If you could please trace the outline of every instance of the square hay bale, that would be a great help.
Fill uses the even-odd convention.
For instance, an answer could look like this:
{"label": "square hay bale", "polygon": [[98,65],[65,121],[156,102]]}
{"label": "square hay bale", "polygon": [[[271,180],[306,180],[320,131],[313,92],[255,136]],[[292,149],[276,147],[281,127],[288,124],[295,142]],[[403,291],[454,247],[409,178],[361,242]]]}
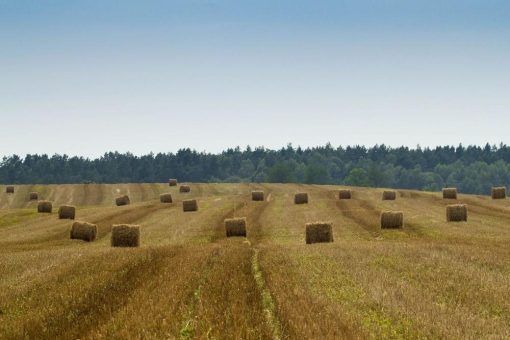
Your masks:
{"label": "square hay bale", "polygon": [[59,219],[74,219],[75,217],[75,207],[73,206],[67,205],[63,205],[61,206],[60,206],[58,211]]}
{"label": "square hay bale", "polygon": [[130,204],[130,200],[128,195],[122,195],[124,196],[117,197],[116,200],[116,205],[119,206],[129,205]]}
{"label": "square hay bale", "polygon": [[399,211],[385,211],[381,213],[381,227],[382,229],[391,228],[402,228],[403,226],[403,212]]}
{"label": "square hay bale", "polygon": [[307,204],[308,202],[308,194],[306,193],[297,193],[296,195],[295,193],[294,202],[296,204]]}
{"label": "square hay bale", "polygon": [[169,179],[168,184],[169,182],[169,186],[177,186],[177,179]]}
{"label": "square hay bale", "polygon": [[505,199],[506,197],[506,187],[493,187],[491,191],[492,200],[493,199]]}
{"label": "square hay bale", "polygon": [[182,193],[189,193],[190,191],[191,190],[189,185],[181,185],[179,189],[179,192]]}
{"label": "square hay bale", "polygon": [[171,203],[173,202],[172,197],[170,193],[165,193],[160,195],[160,202],[163,203]]}
{"label": "square hay bale", "polygon": [[140,241],[140,227],[137,225],[119,224],[112,226],[111,245],[113,247],[139,247]]}
{"label": "square hay bale", "polygon": [[306,244],[319,243],[324,243],[333,242],[332,222],[314,222],[312,223],[308,223],[304,226],[306,226]]}
{"label": "square hay bale", "polygon": [[32,200],[38,200],[38,193],[36,192],[31,192],[29,195],[29,199]]}
{"label": "square hay bale", "polygon": [[225,219],[224,222],[226,231],[226,235],[227,237],[238,236],[246,237],[246,218],[244,217],[242,218],[237,218]]}
{"label": "square hay bale", "polygon": [[347,189],[343,189],[339,191],[339,199],[350,199],[352,198],[352,194],[351,190]]}
{"label": "square hay bale", "polygon": [[6,193],[14,193],[14,186],[7,186],[6,189]]}
{"label": "square hay bale", "polygon": [[86,222],[78,221],[77,221],[73,223],[70,234],[70,238],[73,239],[78,239],[90,242],[95,240],[97,235],[97,225]]}
{"label": "square hay bale", "polygon": [[382,200],[395,200],[396,198],[396,192],[391,190],[385,190],[384,192],[383,190]]}
{"label": "square hay bale", "polygon": [[252,191],[251,193],[252,197],[252,201],[264,201],[264,191]]}
{"label": "square hay bale", "polygon": [[465,204],[455,204],[451,205],[447,205],[446,208],[446,216],[447,222],[467,222],[467,205]]}
{"label": "square hay bale", "polygon": [[39,200],[37,209],[38,213],[51,213],[52,211],[52,202],[48,201],[40,201]]}
{"label": "square hay bale", "polygon": [[442,189],[443,199],[457,199],[457,189],[455,188],[444,188]]}
{"label": "square hay bale", "polygon": [[183,211],[186,212],[198,211],[198,204],[196,199],[192,199],[188,200],[184,200],[183,203]]}

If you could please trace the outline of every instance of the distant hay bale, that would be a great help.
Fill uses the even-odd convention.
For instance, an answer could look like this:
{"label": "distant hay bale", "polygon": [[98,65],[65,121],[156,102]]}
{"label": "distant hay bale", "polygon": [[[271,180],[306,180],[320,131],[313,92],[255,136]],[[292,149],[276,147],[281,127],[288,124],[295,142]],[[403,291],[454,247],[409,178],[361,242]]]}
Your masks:
{"label": "distant hay bale", "polygon": [[264,191],[252,191],[251,193],[253,202],[254,201],[264,201]]}
{"label": "distant hay bale", "polygon": [[446,214],[447,222],[463,222],[461,221],[467,222],[467,205],[465,204],[455,204],[451,205],[447,205],[446,210]]}
{"label": "distant hay bale", "polygon": [[165,193],[160,195],[160,202],[163,203],[171,203],[173,202],[172,197],[170,193]]}
{"label": "distant hay bale", "polygon": [[61,206],[60,206],[58,211],[59,219],[74,219],[75,217],[75,207],[73,206],[67,205],[63,205]]}
{"label": "distant hay bale", "polygon": [[295,193],[294,202],[296,204],[307,204],[308,202],[308,194],[306,193],[297,193],[296,195]]}
{"label": "distant hay bale", "polygon": [[455,188],[444,188],[442,189],[443,199],[457,199],[457,189]]}
{"label": "distant hay bale", "polygon": [[493,199],[505,199],[506,197],[506,187],[493,187],[491,191],[492,200]]}
{"label": "distant hay bale", "polygon": [[189,200],[184,200],[183,203],[183,211],[186,212],[198,211],[198,204],[196,199],[193,199]]}
{"label": "distant hay bale", "polygon": [[311,223],[306,223],[306,244],[318,243],[322,243],[333,242],[332,223],[328,222],[315,222]]}
{"label": "distant hay bale", "polygon": [[51,213],[52,211],[52,202],[48,201],[40,201],[39,200],[37,209],[38,213]]}
{"label": "distant hay bale", "polygon": [[169,186],[177,186],[177,179],[169,179],[168,184],[169,182]]}
{"label": "distant hay bale", "polygon": [[399,211],[385,211],[381,213],[381,228],[385,229],[388,228],[402,228],[403,226],[403,212]]}
{"label": "distant hay bale", "polygon": [[113,247],[139,247],[140,241],[140,227],[137,225],[120,224],[112,226],[111,245]]}
{"label": "distant hay bale", "polygon": [[343,189],[339,191],[339,199],[350,199],[352,198],[352,194],[351,190],[347,189]]}
{"label": "distant hay bale", "polygon": [[246,237],[246,218],[242,217],[244,218],[237,218],[225,219],[224,224],[225,224],[226,234],[227,237],[238,236]]}
{"label": "distant hay bale", "polygon": [[73,223],[70,234],[70,238],[73,239],[78,239],[90,242],[95,240],[97,235],[97,225],[86,222],[78,221],[77,221]]}
{"label": "distant hay bale", "polygon": [[130,204],[130,200],[128,195],[122,195],[124,196],[117,197],[116,200],[116,205],[119,206],[129,205]]}
{"label": "distant hay bale", "polygon": [[179,189],[179,192],[182,193],[189,193],[190,191],[191,190],[189,185],[181,185]]}
{"label": "distant hay bale", "polygon": [[38,200],[38,193],[36,192],[31,192],[29,195],[29,199],[32,200]]}
{"label": "distant hay bale", "polygon": [[6,193],[14,193],[14,186],[7,186],[6,189]]}
{"label": "distant hay bale", "polygon": [[396,198],[396,193],[395,191],[387,190],[385,191],[383,191],[382,200],[395,200]]}

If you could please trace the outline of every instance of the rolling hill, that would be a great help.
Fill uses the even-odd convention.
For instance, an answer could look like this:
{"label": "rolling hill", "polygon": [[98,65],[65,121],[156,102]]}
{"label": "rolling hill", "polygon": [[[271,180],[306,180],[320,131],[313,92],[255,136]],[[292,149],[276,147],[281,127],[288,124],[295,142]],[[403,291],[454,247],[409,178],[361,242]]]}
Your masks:
{"label": "rolling hill", "polygon": [[[352,200],[338,200],[338,186],[287,184],[209,184],[191,183],[191,193],[179,193],[178,188],[162,184],[18,185],[14,194],[0,193],[0,338],[94,339],[103,338],[292,338],[509,338],[510,334],[510,207],[507,200],[493,200],[487,196],[459,195],[458,200],[443,200],[440,193],[399,190],[395,201],[381,201],[382,189],[354,188]],[[28,200],[31,191],[38,191],[40,199],[52,200],[54,209],[63,204],[77,205],[76,219],[95,223],[98,227],[97,240],[91,243],[69,238],[72,221],[58,219],[57,214],[37,214],[35,201]],[[118,223],[140,224],[140,248],[114,248],[110,247],[111,225]],[[333,223],[334,243],[305,245],[305,222],[329,221]],[[247,238],[226,238],[223,220],[235,216],[247,218]],[[445,206],[452,202],[467,203],[469,211],[468,222],[446,223]],[[398,210],[404,213],[403,229],[381,230],[379,218],[383,210]],[[197,212],[183,213],[181,200],[195,197],[200,205]],[[309,204],[295,205],[293,199],[296,192],[308,192]],[[119,194],[129,194],[131,205],[116,207],[113,201]],[[264,190],[266,199],[261,202],[251,201],[251,190]],[[172,192],[173,204],[160,204],[159,193]]]}

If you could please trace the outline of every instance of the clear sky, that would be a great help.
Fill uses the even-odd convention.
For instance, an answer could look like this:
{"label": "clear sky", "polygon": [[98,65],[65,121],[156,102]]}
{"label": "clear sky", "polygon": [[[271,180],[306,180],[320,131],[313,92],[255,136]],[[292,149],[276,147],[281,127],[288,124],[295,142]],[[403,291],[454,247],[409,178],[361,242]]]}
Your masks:
{"label": "clear sky", "polygon": [[377,0],[369,1],[271,0],[89,1],[0,0],[0,155],[38,153],[97,156],[107,151],[130,151],[136,154],[175,151],[183,147],[216,152],[229,147],[250,145],[278,148],[290,142],[305,147],[331,142],[334,146],[353,144],[421,145],[509,143],[510,109],[510,1],[480,0]]}

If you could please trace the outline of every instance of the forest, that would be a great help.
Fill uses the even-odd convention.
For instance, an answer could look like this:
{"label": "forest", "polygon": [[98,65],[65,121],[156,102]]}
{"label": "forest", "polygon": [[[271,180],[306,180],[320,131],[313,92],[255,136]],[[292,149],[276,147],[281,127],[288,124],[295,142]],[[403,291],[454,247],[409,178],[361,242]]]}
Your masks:
{"label": "forest", "polygon": [[446,186],[457,187],[462,193],[489,194],[491,186],[510,186],[510,147],[504,144],[479,146],[442,146],[430,148],[389,147],[383,144],[371,147],[359,146],[334,147],[329,143],[323,146],[308,148],[295,147],[290,144],[278,150],[273,150],[262,147],[230,148],[217,154],[183,148],[174,153],[152,153],[139,156],[129,153],[109,152],[95,159],[63,155],[29,154],[23,157],[16,155],[3,157],[0,166],[0,183],[7,184],[115,183],[165,182],[170,178],[176,178],[182,182],[255,182],[325,184],[337,184],[372,187],[385,187],[437,191]]}

